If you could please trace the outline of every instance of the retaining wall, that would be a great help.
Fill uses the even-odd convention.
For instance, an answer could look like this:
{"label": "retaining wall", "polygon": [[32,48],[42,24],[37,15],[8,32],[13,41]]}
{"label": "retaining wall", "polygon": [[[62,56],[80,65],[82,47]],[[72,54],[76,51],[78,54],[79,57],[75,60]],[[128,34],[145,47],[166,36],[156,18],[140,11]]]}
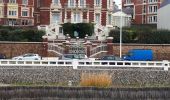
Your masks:
{"label": "retaining wall", "polygon": [[47,46],[47,42],[0,42],[0,54],[2,54],[6,56],[6,58],[10,58],[21,55],[27,53],[36,53],[42,56],[47,56],[47,51],[48,47]]}
{"label": "retaining wall", "polygon": [[28,67],[18,67],[12,66],[14,67],[1,67],[0,70],[0,83],[10,84],[11,83],[51,83],[62,84],[67,85],[69,81],[71,81],[73,85],[79,85],[82,73],[88,73],[90,74],[95,73],[97,74],[108,73],[110,76],[111,74],[113,86],[117,86],[132,85],[132,86],[137,84],[142,86],[149,85],[157,86],[161,85],[165,85],[170,86],[170,71],[166,71],[153,69],[145,69],[141,68],[135,69],[92,69],[85,69],[87,68],[74,70],[73,71],[72,67],[68,68],[68,67]]}

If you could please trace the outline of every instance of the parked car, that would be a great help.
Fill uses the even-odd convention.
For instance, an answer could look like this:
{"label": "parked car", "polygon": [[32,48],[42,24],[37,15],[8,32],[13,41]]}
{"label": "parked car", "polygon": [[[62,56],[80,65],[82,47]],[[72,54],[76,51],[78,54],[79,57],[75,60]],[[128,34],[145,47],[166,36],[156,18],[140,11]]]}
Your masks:
{"label": "parked car", "polygon": [[5,55],[1,54],[0,55],[0,59],[5,59],[6,58]]}
{"label": "parked car", "polygon": [[11,59],[16,60],[41,60],[41,56],[37,55],[39,54],[28,53],[28,54],[21,55],[21,56],[14,57]]}
{"label": "parked car", "polygon": [[120,61],[122,59],[114,55],[107,55],[102,57],[98,60],[111,60]]}
{"label": "parked car", "polygon": [[64,54],[58,58],[62,60],[66,60],[79,59],[88,59],[88,57],[84,54]]}
{"label": "parked car", "polygon": [[131,50],[125,55],[123,57],[124,60],[135,61],[152,61],[153,59],[153,51],[150,49],[133,49]]}

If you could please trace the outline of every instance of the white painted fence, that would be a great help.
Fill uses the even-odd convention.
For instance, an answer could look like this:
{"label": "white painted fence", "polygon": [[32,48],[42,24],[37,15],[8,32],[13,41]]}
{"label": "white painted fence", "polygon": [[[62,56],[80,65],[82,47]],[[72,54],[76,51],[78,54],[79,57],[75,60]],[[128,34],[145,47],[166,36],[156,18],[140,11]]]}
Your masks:
{"label": "white painted fence", "polygon": [[161,68],[167,71],[170,67],[170,62],[166,60],[162,61],[109,61],[93,60],[62,60],[35,60],[31,61],[19,60],[9,60],[5,59],[7,60],[0,60],[0,66],[4,66],[2,67],[9,66],[21,66],[19,67],[30,66],[34,67],[41,66],[39,67],[48,66],[55,67],[61,66],[70,67],[70,66],[74,68],[72,69],[78,69],[80,67],[86,68],[90,67],[95,68],[101,67],[100,68],[131,68]]}

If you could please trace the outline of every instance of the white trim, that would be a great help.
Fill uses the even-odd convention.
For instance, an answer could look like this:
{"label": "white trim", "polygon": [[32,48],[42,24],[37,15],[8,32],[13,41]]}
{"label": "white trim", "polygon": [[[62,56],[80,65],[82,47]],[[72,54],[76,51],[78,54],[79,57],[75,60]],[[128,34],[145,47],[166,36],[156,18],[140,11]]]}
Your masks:
{"label": "white trim", "polygon": [[72,0],[68,0],[68,7],[71,8],[76,6],[76,2],[77,1],[73,0],[74,1],[73,6],[70,1]]}
{"label": "white trim", "polygon": [[[24,17],[30,17],[30,9],[25,7],[22,7],[21,10],[21,16]],[[27,11],[27,16],[23,16],[23,11]]]}
{"label": "white trim", "polygon": [[102,8],[102,0],[100,0],[100,1],[99,5],[96,5],[96,0],[94,0],[94,7],[97,8]]}
{"label": "white trim", "polygon": [[[77,23],[82,23],[83,21],[83,12],[73,12],[75,11],[71,12],[71,23]],[[80,19],[79,22],[77,21],[75,22],[74,19],[74,15],[75,13],[80,15]],[[76,17],[77,19],[77,16]]]}

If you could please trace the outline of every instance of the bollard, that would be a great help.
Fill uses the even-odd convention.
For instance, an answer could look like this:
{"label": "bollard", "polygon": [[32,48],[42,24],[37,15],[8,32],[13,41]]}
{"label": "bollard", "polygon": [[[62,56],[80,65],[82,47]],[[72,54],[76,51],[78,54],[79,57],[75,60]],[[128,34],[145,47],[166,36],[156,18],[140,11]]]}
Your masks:
{"label": "bollard", "polygon": [[73,59],[73,64],[72,62],[73,68],[73,69],[77,69],[78,63],[78,59]]}
{"label": "bollard", "polygon": [[68,81],[68,86],[72,86],[72,81]]}
{"label": "bollard", "polygon": [[167,60],[163,60],[163,64],[165,72],[166,71],[168,71],[169,67],[169,61]]}

